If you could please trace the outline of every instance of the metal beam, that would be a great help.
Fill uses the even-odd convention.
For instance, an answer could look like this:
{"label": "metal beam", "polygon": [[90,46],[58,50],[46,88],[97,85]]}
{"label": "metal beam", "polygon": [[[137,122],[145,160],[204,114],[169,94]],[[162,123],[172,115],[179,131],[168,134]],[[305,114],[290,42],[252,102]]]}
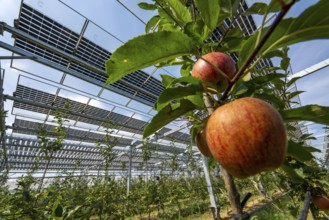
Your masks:
{"label": "metal beam", "polygon": [[0,56],[0,60],[7,59],[34,59],[37,57],[35,56]]}
{"label": "metal beam", "polygon": [[329,66],[329,59],[327,59],[325,60],[320,62],[299,72],[289,76],[287,79],[290,80],[293,78],[297,77],[301,77],[306,76],[326,67]]}

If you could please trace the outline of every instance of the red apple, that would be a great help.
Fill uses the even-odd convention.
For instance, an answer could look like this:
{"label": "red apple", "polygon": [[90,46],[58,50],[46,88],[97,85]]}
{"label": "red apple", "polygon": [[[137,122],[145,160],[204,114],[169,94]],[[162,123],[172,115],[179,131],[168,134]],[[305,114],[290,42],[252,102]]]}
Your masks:
{"label": "red apple", "polygon": [[207,157],[211,157],[212,156],[206,141],[205,130],[203,127],[202,129],[200,129],[195,137],[195,143],[202,154]]}
{"label": "red apple", "polygon": [[[231,79],[233,78],[236,72],[236,70],[235,63],[231,57],[224,53],[218,52],[213,52],[203,55],[202,59],[198,59],[197,61],[194,65],[192,71],[192,76],[197,78],[204,82],[214,83],[215,84],[221,81],[226,81],[225,77],[219,73],[216,72],[215,68],[209,64],[210,63],[218,68],[224,73]],[[203,59],[208,61],[209,63],[205,61]]]}
{"label": "red apple", "polygon": [[321,210],[329,210],[329,200],[327,196],[325,195],[318,195],[320,196],[316,196],[313,198],[313,202],[316,207]]}
{"label": "red apple", "polygon": [[206,139],[210,150],[214,158],[232,175],[239,178],[245,178],[256,174],[262,171],[272,170],[277,168],[283,163],[287,149],[287,137],[285,125],[278,111],[268,103],[259,99],[247,97],[248,98],[241,98],[226,104],[216,109],[210,117],[206,127]]}

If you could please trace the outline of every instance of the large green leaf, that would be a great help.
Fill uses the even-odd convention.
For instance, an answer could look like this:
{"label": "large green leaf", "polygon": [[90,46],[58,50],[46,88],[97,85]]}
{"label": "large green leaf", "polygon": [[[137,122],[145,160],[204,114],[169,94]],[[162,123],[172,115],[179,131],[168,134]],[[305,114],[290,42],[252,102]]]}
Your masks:
{"label": "large green leaf", "polygon": [[180,56],[190,54],[195,52],[196,48],[195,42],[188,36],[181,32],[162,31],[147,34],[139,36],[128,41],[114,52],[106,63],[106,71],[109,75],[106,83],[109,84],[115,82],[127,74],[146,67]]}
{"label": "large green leaf", "polygon": [[[329,38],[329,13],[326,12],[329,7],[329,0],[320,0],[319,2],[305,10],[301,15],[295,18],[289,18],[282,21],[277,27],[263,46],[260,52],[263,56],[270,52],[280,48],[288,46],[297,43],[309,40]],[[246,41],[245,41],[239,55],[239,67],[243,64],[250,55],[256,46],[258,31]],[[265,34],[269,27],[267,27],[262,30],[262,36]]]}
{"label": "large green leaf", "polygon": [[294,168],[290,165],[288,161],[286,161],[281,165],[281,169],[285,172],[292,182],[299,183],[303,182],[303,177],[298,174]]}
{"label": "large green leaf", "polygon": [[203,89],[201,81],[199,79],[189,76],[191,77],[183,77],[176,79],[171,82],[171,87],[164,90],[159,97],[157,101],[157,110],[159,111],[169,103],[174,100],[180,99],[185,97],[188,96],[193,95],[202,94]]}
{"label": "large green leaf", "polygon": [[313,121],[313,122],[322,124],[329,125],[329,107],[316,105],[307,105],[301,107],[290,109],[284,110],[280,112],[283,118],[286,122],[301,121]]}
{"label": "large green leaf", "polygon": [[199,12],[200,12],[202,19],[203,17],[204,22],[208,27],[211,30],[215,29],[218,25],[220,13],[220,8],[219,1],[217,0],[206,0],[208,1],[200,0],[195,0],[196,7],[197,7]]}
{"label": "large green leaf", "polygon": [[247,9],[244,14],[247,15],[254,14],[258,14],[263,15],[267,13],[279,11],[281,7],[280,8],[280,4],[275,2],[276,1],[272,1],[270,5],[265,4],[267,3],[260,2],[256,2]]}
{"label": "large green leaf", "polygon": [[219,1],[220,9],[220,17],[219,22],[221,22],[227,18],[229,17],[233,17],[236,13],[237,15],[237,11],[240,6],[240,0],[221,0]]}
{"label": "large green leaf", "polygon": [[166,3],[170,5],[170,7],[172,14],[176,19],[176,20],[181,26],[185,26],[185,24],[192,21],[192,19],[188,9],[180,2],[182,1],[172,0],[166,0]]}
{"label": "large green leaf", "polygon": [[165,107],[160,110],[153,118],[149,124],[145,127],[143,134],[143,138],[146,138],[154,133],[158,130],[174,120],[183,115],[195,109],[195,105],[191,102],[185,99],[182,99],[181,101],[175,104],[169,104]]}
{"label": "large green leaf", "polygon": [[302,143],[297,143],[289,139],[288,146],[287,154],[302,162],[308,161],[312,159],[313,157],[313,155],[306,149],[305,148]]}
{"label": "large green leaf", "polygon": [[171,84],[176,78],[173,77],[169,75],[165,74],[160,74],[162,81],[163,86],[166,88],[168,88]]}

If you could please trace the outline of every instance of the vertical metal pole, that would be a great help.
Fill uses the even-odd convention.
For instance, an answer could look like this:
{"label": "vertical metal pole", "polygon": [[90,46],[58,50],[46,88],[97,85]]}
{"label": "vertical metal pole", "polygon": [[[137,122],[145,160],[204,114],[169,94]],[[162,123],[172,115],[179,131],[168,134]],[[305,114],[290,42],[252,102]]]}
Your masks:
{"label": "vertical metal pole", "polygon": [[298,218],[298,220],[307,220],[307,216],[310,205],[311,198],[311,194],[310,191],[307,191],[305,194],[304,204],[303,205],[302,209]]}
{"label": "vertical metal pole", "polygon": [[100,171],[100,165],[101,167],[100,163],[98,166],[97,175],[97,181],[99,179]]}
{"label": "vertical metal pole", "polygon": [[213,190],[211,181],[209,171],[208,163],[208,159],[204,156],[202,154],[202,159],[204,171],[205,176],[207,185],[207,189],[209,194],[210,202],[211,203],[210,208],[212,212],[214,219],[217,220],[219,219],[219,207],[217,207],[215,197]]}
{"label": "vertical metal pole", "polygon": [[131,184],[131,178],[132,162],[132,146],[129,146],[129,164],[128,171],[127,186],[127,195],[129,195]]}

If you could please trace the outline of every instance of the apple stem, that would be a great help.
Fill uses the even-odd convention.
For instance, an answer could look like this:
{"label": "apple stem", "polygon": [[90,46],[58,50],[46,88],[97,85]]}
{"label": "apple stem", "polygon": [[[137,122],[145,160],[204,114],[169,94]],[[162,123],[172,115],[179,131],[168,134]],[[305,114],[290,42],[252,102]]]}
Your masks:
{"label": "apple stem", "polygon": [[[228,196],[231,207],[234,213],[240,216],[242,213],[242,208],[240,200],[240,195],[234,182],[234,180],[232,176],[222,167],[221,168],[221,174],[224,181],[225,186]],[[210,116],[214,111],[214,109],[212,106],[208,96],[206,92],[205,94],[204,92],[203,97],[204,102]]]}
{"label": "apple stem", "polygon": [[253,62],[258,53],[264,45],[275,29],[292,6],[296,1],[297,0],[293,0],[288,4],[282,5],[282,8],[280,12],[276,18],[273,23],[264,35],[262,39],[259,42],[253,52],[248,58],[247,60],[234,77],[229,83],[228,87],[225,90],[221,99],[223,101],[227,98],[230,91],[233,86],[244,74],[249,65]]}

